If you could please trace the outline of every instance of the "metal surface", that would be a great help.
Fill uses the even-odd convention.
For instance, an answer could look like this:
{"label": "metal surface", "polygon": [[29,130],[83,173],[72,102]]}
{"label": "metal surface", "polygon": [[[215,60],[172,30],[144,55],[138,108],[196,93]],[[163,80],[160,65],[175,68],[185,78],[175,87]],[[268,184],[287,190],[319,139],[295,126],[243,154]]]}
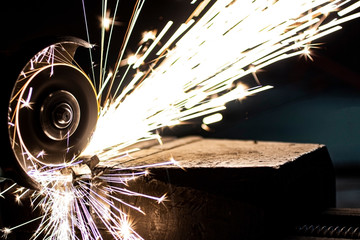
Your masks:
{"label": "metal surface", "polygon": [[[134,229],[145,239],[180,239],[279,239],[285,235],[287,230],[300,220],[308,219],[328,208],[335,206],[335,178],[330,157],[325,146],[317,144],[304,144],[273,142],[262,142],[216,139],[204,139],[197,137],[189,137],[167,142],[160,146],[155,141],[153,145],[143,146],[141,151],[133,154],[129,158],[129,164],[141,165],[146,163],[150,164],[165,161],[172,157],[177,161],[178,165],[152,167],[148,169],[150,175],[128,182],[128,190],[153,196],[161,196],[166,193],[168,201],[158,204],[150,200],[139,197],[114,195],[129,203],[140,207],[147,215],[129,209],[129,215],[135,223]],[[121,159],[122,166],[126,167],[126,159]],[[119,206],[127,211],[126,206]]]}

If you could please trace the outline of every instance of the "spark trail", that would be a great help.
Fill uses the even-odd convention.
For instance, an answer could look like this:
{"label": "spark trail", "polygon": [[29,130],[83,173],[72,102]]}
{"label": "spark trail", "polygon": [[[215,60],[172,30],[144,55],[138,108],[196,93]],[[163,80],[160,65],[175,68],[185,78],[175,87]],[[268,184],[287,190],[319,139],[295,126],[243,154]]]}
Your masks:
{"label": "spark trail", "polygon": [[[257,71],[275,62],[299,55],[310,56],[313,41],[341,29],[340,23],[359,17],[358,13],[339,18],[326,19],[330,13],[338,11],[342,6],[348,6],[350,1],[326,1],[322,0],[304,1],[231,1],[216,1],[200,18],[196,18],[210,1],[203,1],[184,23],[167,39],[163,39],[165,34],[173,25],[171,21],[164,26],[144,53],[132,56],[126,70],[120,78],[128,77],[130,81],[119,94],[117,90],[111,100],[107,98],[101,112],[93,138],[85,151],[88,154],[102,154],[103,150],[112,146],[121,149],[140,141],[160,138],[154,130],[167,126],[177,125],[192,119],[208,115],[224,110],[227,102],[242,98],[272,88],[272,86],[262,86],[255,75]],[[250,86],[242,83],[241,79],[248,75],[254,75],[254,83]],[[353,10],[357,5],[356,3],[341,11],[347,13],[345,9]],[[146,64],[150,70],[143,72],[139,69]],[[129,77],[129,68],[135,69],[135,74]],[[116,71],[112,76],[113,81],[120,74]],[[156,44],[160,41],[164,42],[162,48]],[[118,90],[123,81],[116,85]],[[119,67],[120,58],[115,65]],[[130,23],[132,29],[135,23]]]}
{"label": "spark trail", "polygon": [[[322,0],[277,1],[229,0],[191,2],[198,5],[196,9],[178,29],[173,29],[176,24],[171,21],[158,30],[158,34],[149,38],[153,42],[145,49],[146,39],[128,60],[127,65],[123,65],[126,49],[146,1],[137,1],[123,42],[113,72],[107,72],[107,57],[110,44],[105,42],[106,27],[112,30],[116,16],[109,16],[107,9],[107,1],[103,0],[102,16],[107,23],[102,25],[101,53],[98,90],[98,100],[102,105],[95,131],[90,142],[80,157],[68,163],[55,168],[41,165],[40,157],[46,153],[35,156],[26,154],[26,148],[22,148],[25,156],[34,163],[29,173],[42,187],[30,197],[34,208],[39,208],[44,214],[33,239],[38,239],[43,236],[48,239],[103,239],[98,224],[105,226],[114,239],[141,239],[131,224],[130,216],[114,203],[118,203],[142,213],[141,206],[134,206],[122,200],[119,196],[123,195],[149,198],[160,203],[165,200],[165,195],[156,197],[130,191],[127,187],[128,182],[149,174],[147,169],[158,164],[126,167],[123,162],[131,163],[132,153],[140,150],[132,146],[136,143],[155,139],[161,142],[161,137],[155,132],[160,128],[184,123],[195,118],[210,116],[224,110],[227,102],[242,98],[272,88],[272,86],[262,86],[256,76],[257,71],[275,62],[299,55],[310,56],[313,42],[318,39],[341,29],[340,24],[359,17],[360,13],[351,13],[359,7],[358,1]],[[54,65],[51,56],[56,47],[52,46],[32,59],[36,63],[46,58],[45,67]],[[96,170],[88,168],[84,160],[87,155],[97,155],[100,160]],[[23,108],[31,108],[32,88],[18,103]],[[254,78],[251,84],[241,81],[248,75]],[[214,118],[204,119],[204,123],[222,119],[218,114]],[[5,235],[9,234],[15,227],[2,229]],[[177,164],[171,157],[169,161],[158,165]],[[25,77],[37,71],[31,68],[29,72],[22,73]],[[15,122],[10,122],[9,127],[16,127]],[[148,70],[142,71],[146,65]],[[341,9],[338,16],[334,15]],[[75,174],[79,170],[82,174]]]}

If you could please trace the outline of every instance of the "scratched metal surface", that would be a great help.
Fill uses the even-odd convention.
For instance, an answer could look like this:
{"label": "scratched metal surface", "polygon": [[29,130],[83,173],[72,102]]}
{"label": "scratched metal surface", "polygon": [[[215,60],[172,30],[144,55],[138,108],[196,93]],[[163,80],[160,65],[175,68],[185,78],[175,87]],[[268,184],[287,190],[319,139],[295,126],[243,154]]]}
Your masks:
{"label": "scratched metal surface", "polygon": [[[211,168],[216,167],[220,168],[249,167],[270,167],[277,168],[286,163],[293,161],[303,155],[325,147],[324,145],[318,144],[301,144],[280,142],[252,141],[247,141],[220,139],[204,139],[200,137],[188,137],[184,138],[165,140],[165,143],[161,145],[155,141],[142,146],[135,146],[143,149],[137,152],[131,153],[128,157],[119,159],[119,163],[123,163],[124,167],[162,162],[166,162],[172,157],[178,162],[181,167],[188,168]],[[162,168],[162,165],[157,168]]]}
{"label": "scratched metal surface", "polygon": [[163,146],[155,142],[143,146],[143,150],[131,154],[123,166],[147,164],[168,161],[171,156],[182,166],[159,166],[149,168],[150,175],[129,182],[127,187],[132,191],[158,197],[166,194],[167,200],[160,204],[155,201],[140,197],[128,196],[117,196],[126,202],[141,207],[145,214],[120,206],[124,211],[128,212],[134,222],[134,228],[143,238],[152,240],[173,239],[261,239],[267,234],[277,235],[285,225],[291,223],[304,215],[313,214],[335,205],[335,181],[331,161],[325,146],[318,144],[305,144],[274,142],[260,142],[236,140],[214,139],[205,139],[198,137],[189,137],[185,138],[165,140]]}

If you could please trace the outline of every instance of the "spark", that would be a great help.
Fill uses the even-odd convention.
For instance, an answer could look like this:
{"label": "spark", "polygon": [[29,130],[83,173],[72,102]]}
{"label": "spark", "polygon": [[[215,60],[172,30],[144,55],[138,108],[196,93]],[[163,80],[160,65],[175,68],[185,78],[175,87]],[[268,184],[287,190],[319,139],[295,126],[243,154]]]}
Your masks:
{"label": "spark", "polygon": [[[88,23],[86,15],[86,11],[85,4],[84,0],[82,0],[82,6],[84,18],[86,34],[87,34],[87,41],[90,42],[90,36],[88,27]],[[95,83],[95,74],[93,62],[93,57],[91,48],[89,48],[90,65],[91,67],[92,77]],[[96,89],[96,86],[95,87]]]}
{"label": "spark", "polygon": [[166,199],[166,194],[164,194],[164,195],[159,198],[158,197],[157,203],[159,204],[165,201]]}
{"label": "spark", "polygon": [[7,227],[4,228],[0,230],[3,232],[3,238],[7,238],[7,236],[13,231],[9,228],[5,228]]}
{"label": "spark", "polygon": [[151,31],[146,31],[141,35],[143,35],[142,40],[140,43],[144,43],[150,40],[155,40],[157,31],[155,30]]}
{"label": "spark", "polygon": [[33,88],[31,87],[30,86],[28,95],[25,101],[23,100],[21,100],[22,103],[21,108],[25,107],[31,109],[32,109],[31,105],[34,104],[30,102],[32,94]]}
{"label": "spark", "polygon": [[3,199],[4,197],[4,195],[3,194],[7,192],[13,188],[18,184],[15,183],[13,184],[9,187],[1,192],[0,195]]}
{"label": "spark", "polygon": [[303,54],[301,55],[305,57],[305,59],[310,59],[312,62],[313,60],[310,48],[311,47],[307,46],[303,49]]}
{"label": "spark", "polygon": [[11,228],[5,227],[0,230],[3,234],[3,236],[2,237],[6,239],[8,236],[8,235],[12,233],[13,231],[14,230],[18,228],[33,222],[37,221],[42,218],[44,217],[42,216],[35,218],[21,224]]}
{"label": "spark", "polygon": [[340,17],[345,15],[356,9],[360,7],[360,3],[358,0],[357,2],[342,10],[338,12],[338,14]]}
{"label": "spark", "polygon": [[191,26],[191,25],[196,21],[192,19],[187,23],[183,23],[166,43],[156,54],[157,55],[159,55],[165,51],[175,40]]}
{"label": "spark", "polygon": [[22,193],[25,189],[24,187],[19,187],[13,192],[16,193],[20,193],[18,192]]}
{"label": "spark", "polygon": [[182,167],[180,163],[177,161],[171,156],[170,161],[169,162],[175,166],[176,166],[180,168],[185,171],[186,169]]}
{"label": "spark", "polygon": [[121,216],[120,222],[121,220],[121,226],[118,232],[122,239],[127,240],[132,239],[133,235],[133,222],[129,219],[128,215],[124,214]]}
{"label": "spark", "polygon": [[41,150],[36,157],[37,158],[41,158],[39,157],[43,158],[44,154],[45,156],[46,154],[44,150]]}
{"label": "spark", "polygon": [[223,118],[222,114],[218,113],[215,113],[215,114],[208,116],[204,118],[203,118],[202,122],[207,125],[215,123],[221,121]]}
{"label": "spark", "polygon": [[97,98],[99,99],[101,96],[103,91],[107,85],[113,74],[112,72],[109,72],[107,77],[103,85],[98,94]]}
{"label": "spark", "polygon": [[105,17],[104,15],[101,19],[100,17],[101,21],[101,27],[105,29],[107,31],[109,30],[112,22],[113,21],[111,17],[110,19],[110,11],[106,11]]}
{"label": "spark", "polygon": [[134,69],[139,67],[145,60],[154,48],[159,42],[160,40],[165,34],[169,29],[173,23],[172,21],[169,21],[165,26],[161,32],[159,34],[154,40],[153,42],[147,50],[139,60],[135,63],[133,67]]}
{"label": "spark", "polygon": [[128,57],[127,64],[130,65],[131,65],[137,62],[138,58],[136,55],[132,55]]}

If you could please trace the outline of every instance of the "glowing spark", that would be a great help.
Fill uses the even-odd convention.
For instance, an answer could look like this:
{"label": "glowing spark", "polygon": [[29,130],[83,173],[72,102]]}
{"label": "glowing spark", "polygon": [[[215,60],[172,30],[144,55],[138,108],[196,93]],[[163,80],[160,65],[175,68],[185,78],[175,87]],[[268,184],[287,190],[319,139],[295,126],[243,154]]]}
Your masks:
{"label": "glowing spark", "polygon": [[110,18],[110,11],[107,11],[105,16],[102,18],[101,19],[101,27],[105,29],[105,30],[109,30],[112,22],[112,18]]}
{"label": "glowing spark", "polygon": [[181,164],[172,157],[170,159],[170,163],[173,164],[173,165],[178,167],[184,170],[186,170],[180,165]]}
{"label": "glowing spark", "polygon": [[204,118],[202,119],[204,120],[202,120],[204,124],[208,125],[221,121],[223,118],[222,114],[218,113],[211,115]]}
{"label": "glowing spark", "polygon": [[10,228],[5,227],[0,230],[3,234],[2,238],[7,238],[8,235],[12,233],[12,231],[23,226],[33,222],[37,221],[45,216],[41,216],[36,218],[35,218],[29,221],[23,223],[14,227]]}
{"label": "glowing spark", "polygon": [[340,16],[343,16],[356,9],[360,7],[360,1],[357,1],[357,2],[342,10],[338,12],[339,17]]}
{"label": "glowing spark", "polygon": [[175,40],[191,26],[191,25],[196,21],[192,19],[187,23],[182,24],[178,29],[167,42],[156,54],[157,55],[159,55],[165,51]]}
{"label": "glowing spark", "polygon": [[98,94],[97,98],[99,99],[101,96],[103,91],[107,85],[109,81],[113,75],[113,73],[111,72],[109,72],[107,77],[103,85],[102,86],[102,87]]}
{"label": "glowing spark", "polygon": [[311,54],[310,48],[311,47],[307,46],[303,49],[303,54],[302,54],[305,58],[309,58],[312,62],[313,61],[313,57],[312,59]]}
{"label": "glowing spark", "polygon": [[136,55],[133,55],[129,57],[127,61],[128,65],[131,65],[137,62],[138,58]]}
{"label": "glowing spark", "polygon": [[36,157],[36,158],[40,158],[41,157],[42,159],[45,154],[45,151],[43,150],[41,151],[40,151]]}
{"label": "glowing spark", "polygon": [[7,238],[7,237],[12,231],[12,230],[8,228],[5,228],[1,229],[1,230],[3,234],[3,238]]}
{"label": "glowing spark", "polygon": [[[188,19],[192,19],[194,17],[198,17],[199,15],[209,3],[212,0],[205,0],[201,2],[195,10],[190,16]],[[188,22],[187,20],[186,22]]]}
{"label": "glowing spark", "polygon": [[156,37],[156,32],[158,31],[147,31],[143,33],[142,43],[146,42],[150,40],[154,40]]}
{"label": "glowing spark", "polygon": [[21,202],[21,196],[19,195],[15,195],[15,200],[20,206]]}
{"label": "glowing spark", "polygon": [[22,103],[21,108],[25,107],[31,109],[32,109],[31,105],[33,104],[30,102],[32,94],[33,89],[31,86],[29,89],[29,92],[26,100],[24,101],[25,100],[21,100]]}
{"label": "glowing spark", "polygon": [[154,48],[159,42],[160,40],[165,34],[169,29],[173,23],[172,21],[169,21],[165,26],[163,29],[159,34],[154,40],[153,42],[141,58],[135,63],[133,67],[134,69],[139,67],[145,60]]}
{"label": "glowing spark", "polygon": [[159,204],[166,200],[166,194],[165,194],[157,200],[158,204]]}
{"label": "glowing spark", "polygon": [[0,195],[0,196],[4,198],[3,194],[7,192],[11,189],[15,187],[17,184],[15,183],[13,184],[9,187],[1,192]]}
{"label": "glowing spark", "polygon": [[24,187],[19,187],[13,192],[16,193],[20,193],[18,192],[22,193],[25,189]]}
{"label": "glowing spark", "polygon": [[[82,0],[83,16],[84,14],[85,27],[87,36],[87,40],[90,44],[91,40],[90,42],[90,37],[89,33],[88,24],[86,16],[86,11],[85,4],[84,0]],[[91,49],[93,48],[89,48],[90,64],[91,65],[92,77],[95,83],[95,74],[94,69],[93,65],[94,67],[93,60],[92,51]]]}
{"label": "glowing spark", "polygon": [[133,229],[131,221],[129,220],[127,215],[123,214],[121,218],[121,226],[119,230],[119,235],[123,238],[121,239],[127,240],[132,239],[133,232],[132,227]]}

